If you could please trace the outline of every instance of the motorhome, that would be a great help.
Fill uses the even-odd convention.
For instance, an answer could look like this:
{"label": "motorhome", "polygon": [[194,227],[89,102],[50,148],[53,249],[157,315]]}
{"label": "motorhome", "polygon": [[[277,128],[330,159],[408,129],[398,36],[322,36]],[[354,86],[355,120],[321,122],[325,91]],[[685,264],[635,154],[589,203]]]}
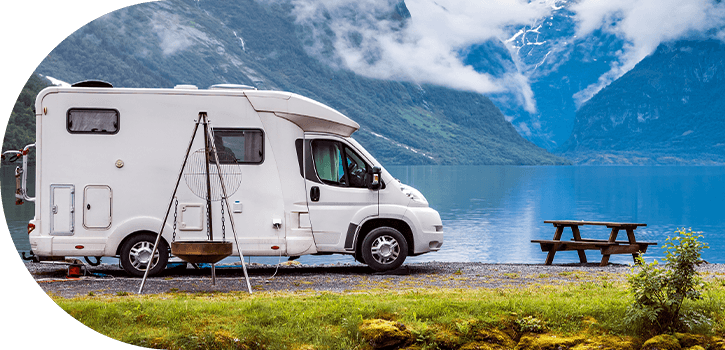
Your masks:
{"label": "motorhome", "polygon": [[[30,244],[35,260],[47,260],[70,256],[115,257],[130,275],[142,276],[150,263],[150,275],[161,273],[169,260],[172,241],[207,239],[211,230],[218,239],[233,240],[228,225],[233,218],[238,230],[233,255],[292,257],[313,254],[348,254],[379,272],[399,267],[407,257],[439,250],[443,243],[443,226],[438,212],[431,208],[421,192],[398,181],[351,136],[360,126],[340,112],[313,100],[290,92],[262,91],[242,85],[220,84],[203,90],[187,84],[168,89],[116,88],[102,82],[88,82],[68,87],[53,86],[43,89],[36,98],[35,193],[31,198],[23,182],[19,191],[24,199],[35,203],[35,215],[28,225]],[[208,205],[195,191],[195,173],[180,168],[189,144],[194,151],[206,148],[204,138],[189,141],[201,112],[207,115],[213,141],[219,155],[229,208],[219,199]],[[175,179],[182,170],[184,179],[172,199]],[[156,253],[152,258],[153,244],[163,226],[163,232]],[[27,155],[30,147],[25,147],[23,169],[27,171]],[[168,219],[162,223],[167,207],[172,211]]]}

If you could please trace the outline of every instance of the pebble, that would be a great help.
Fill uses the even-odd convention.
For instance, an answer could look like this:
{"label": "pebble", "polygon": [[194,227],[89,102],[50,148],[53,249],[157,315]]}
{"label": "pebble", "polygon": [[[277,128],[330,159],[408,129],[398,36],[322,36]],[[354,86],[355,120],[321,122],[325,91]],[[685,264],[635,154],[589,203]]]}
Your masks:
{"label": "pebble", "polygon": [[[349,263],[321,264],[317,265],[301,264],[276,265],[252,263],[247,267],[253,292],[326,292],[351,293],[375,290],[398,290],[452,288],[518,288],[535,285],[590,282],[603,283],[617,283],[626,281],[627,275],[632,273],[632,266],[615,264],[601,267],[597,263],[545,265],[541,264],[494,264],[471,262],[432,262],[405,264],[396,270],[384,272],[375,272],[363,264]],[[129,277],[118,265],[104,264],[94,267],[88,265],[81,269],[85,275],[75,279],[66,279],[67,265],[43,263],[26,263],[27,269],[46,293],[62,297],[109,294],[114,295],[137,294],[142,279],[138,277]],[[241,265],[237,263],[218,265],[216,271],[216,285],[212,284],[210,268],[197,269],[180,267],[168,269],[159,276],[147,278],[143,291],[144,295],[173,292],[248,292]],[[725,280],[725,264],[703,264],[698,269],[707,280]]]}

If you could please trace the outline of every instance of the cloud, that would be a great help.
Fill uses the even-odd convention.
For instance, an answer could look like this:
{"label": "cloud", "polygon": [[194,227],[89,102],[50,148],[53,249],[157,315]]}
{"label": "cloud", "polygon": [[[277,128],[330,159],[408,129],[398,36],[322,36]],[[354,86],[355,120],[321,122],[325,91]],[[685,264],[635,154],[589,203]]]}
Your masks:
{"label": "cloud", "polygon": [[[183,24],[179,15],[164,11],[155,11],[150,19],[152,31],[157,35],[159,45],[164,56],[168,56],[187,49],[196,44],[201,44],[214,49],[224,48],[218,40],[211,38],[203,32],[187,24]],[[124,11],[116,11],[122,13]]]}
{"label": "cloud", "polygon": [[577,21],[577,35],[581,37],[589,35],[599,30],[605,33],[614,34],[625,42],[623,49],[616,54],[618,59],[612,63],[610,70],[599,78],[597,82],[589,86],[574,96],[578,104],[585,102],[604,87],[630,70],[640,61],[655,50],[660,43],[679,39],[693,35],[706,35],[725,38],[722,27],[725,27],[725,3],[708,0],[608,0],[584,0],[570,7]]}
{"label": "cloud", "polygon": [[305,27],[310,37],[307,48],[318,57],[324,57],[331,64],[341,66],[367,77],[408,81],[421,84],[428,83],[450,87],[455,89],[486,93],[510,91],[515,93],[527,109],[532,111],[536,109],[532,91],[527,78],[518,72],[510,72],[500,77],[478,72],[472,66],[464,64],[460,52],[472,45],[492,40],[499,40],[507,35],[503,30],[508,26],[529,23],[550,13],[552,7],[542,2],[532,2],[512,0],[476,2],[457,0],[409,0],[404,2],[413,19],[405,20],[406,11],[399,0],[361,0],[357,1],[305,0],[293,0],[294,10],[298,23]]}
{"label": "cloud", "polygon": [[[512,95],[520,106],[533,115],[536,111],[536,101],[530,82],[535,71],[527,71],[524,66],[496,76],[480,72],[463,63],[462,53],[469,47],[493,40],[504,40],[511,36],[511,28],[532,25],[553,14],[563,2],[556,0],[511,0],[493,1],[447,0],[362,0],[291,0],[297,21],[304,29],[307,36],[306,47],[310,53],[334,66],[351,70],[361,75],[373,78],[406,81],[422,84],[428,83],[481,93],[507,93]],[[640,61],[655,50],[660,43],[679,39],[694,35],[705,35],[725,40],[725,3],[712,0],[582,0],[566,5],[576,21],[576,38],[563,38],[580,44],[597,32],[615,36],[623,42],[622,49],[616,53],[609,70],[594,83],[575,94],[574,98],[578,105],[586,101],[603,88],[630,70]],[[547,68],[547,74],[556,69],[556,64]],[[561,50],[556,55],[563,55],[569,51]],[[558,61],[566,61],[564,57],[557,57]]]}

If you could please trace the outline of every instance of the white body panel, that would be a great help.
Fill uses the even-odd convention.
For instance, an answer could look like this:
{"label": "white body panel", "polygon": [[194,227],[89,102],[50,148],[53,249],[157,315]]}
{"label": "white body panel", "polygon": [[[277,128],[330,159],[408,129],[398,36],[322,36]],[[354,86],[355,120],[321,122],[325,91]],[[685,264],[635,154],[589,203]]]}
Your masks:
{"label": "white body panel", "polygon": [[[350,137],[359,125],[336,111],[319,103],[291,93],[241,90],[216,90],[73,88],[50,87],[42,91],[36,100],[37,142],[35,229],[30,235],[31,248],[37,256],[116,256],[123,239],[140,231],[159,232],[199,112],[207,112],[212,128],[260,129],[263,133],[263,161],[258,164],[241,164],[242,180],[238,190],[228,197],[233,208],[225,208],[225,239],[232,240],[230,214],[236,225],[239,245],[245,255],[295,256],[319,253],[338,253],[353,254],[361,227],[370,220],[385,218],[404,222],[410,229],[412,255],[439,249],[430,241],[442,242],[442,227],[438,213],[428,207],[412,208],[410,196],[404,193],[390,174],[383,170],[382,179],[388,186],[378,191],[361,188],[337,188],[309,180],[302,176],[300,149],[296,145],[297,140],[334,139],[354,149],[371,167],[381,165]],[[207,238],[205,201],[193,194],[182,179],[177,191],[178,207],[172,206],[171,214],[164,227],[163,237],[168,243],[173,240],[174,211],[177,215],[176,240],[202,240]],[[71,133],[67,118],[69,110],[78,108],[116,110],[119,116],[118,130],[116,134]],[[212,204],[213,237],[221,239],[220,201]],[[322,201],[310,202],[310,186],[320,187]],[[193,142],[192,151],[205,147],[201,130]]]}

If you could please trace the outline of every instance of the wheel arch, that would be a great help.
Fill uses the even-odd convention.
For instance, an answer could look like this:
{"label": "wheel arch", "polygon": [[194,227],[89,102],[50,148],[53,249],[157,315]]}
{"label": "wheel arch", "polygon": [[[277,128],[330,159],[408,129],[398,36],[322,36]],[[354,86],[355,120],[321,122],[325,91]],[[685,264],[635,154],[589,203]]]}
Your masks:
{"label": "wheel arch", "polygon": [[369,232],[379,227],[383,227],[385,226],[393,228],[399,231],[404,237],[408,246],[408,256],[411,256],[414,252],[414,238],[412,230],[409,224],[402,219],[388,218],[372,218],[363,222],[356,236],[355,243],[355,256],[356,258],[360,257],[362,244],[365,237]]}
{"label": "wheel arch", "polygon": [[[115,255],[119,256],[121,252],[120,252],[125,243],[129,240],[135,236],[143,234],[150,234],[154,236],[155,236],[159,235],[157,234],[159,233],[148,230],[140,230],[128,234],[120,241],[116,249]],[[171,246],[170,245],[168,241],[162,236],[161,239],[169,248]]]}
{"label": "wheel arch", "polygon": [[[106,250],[104,256],[118,256],[123,245],[130,237],[142,233],[149,233],[154,235],[158,235],[158,229],[160,229],[162,225],[162,221],[158,218],[152,217],[134,217],[119,224],[108,238],[106,242]],[[172,237],[172,228],[167,222],[164,226],[164,233],[162,237],[168,245]]]}

